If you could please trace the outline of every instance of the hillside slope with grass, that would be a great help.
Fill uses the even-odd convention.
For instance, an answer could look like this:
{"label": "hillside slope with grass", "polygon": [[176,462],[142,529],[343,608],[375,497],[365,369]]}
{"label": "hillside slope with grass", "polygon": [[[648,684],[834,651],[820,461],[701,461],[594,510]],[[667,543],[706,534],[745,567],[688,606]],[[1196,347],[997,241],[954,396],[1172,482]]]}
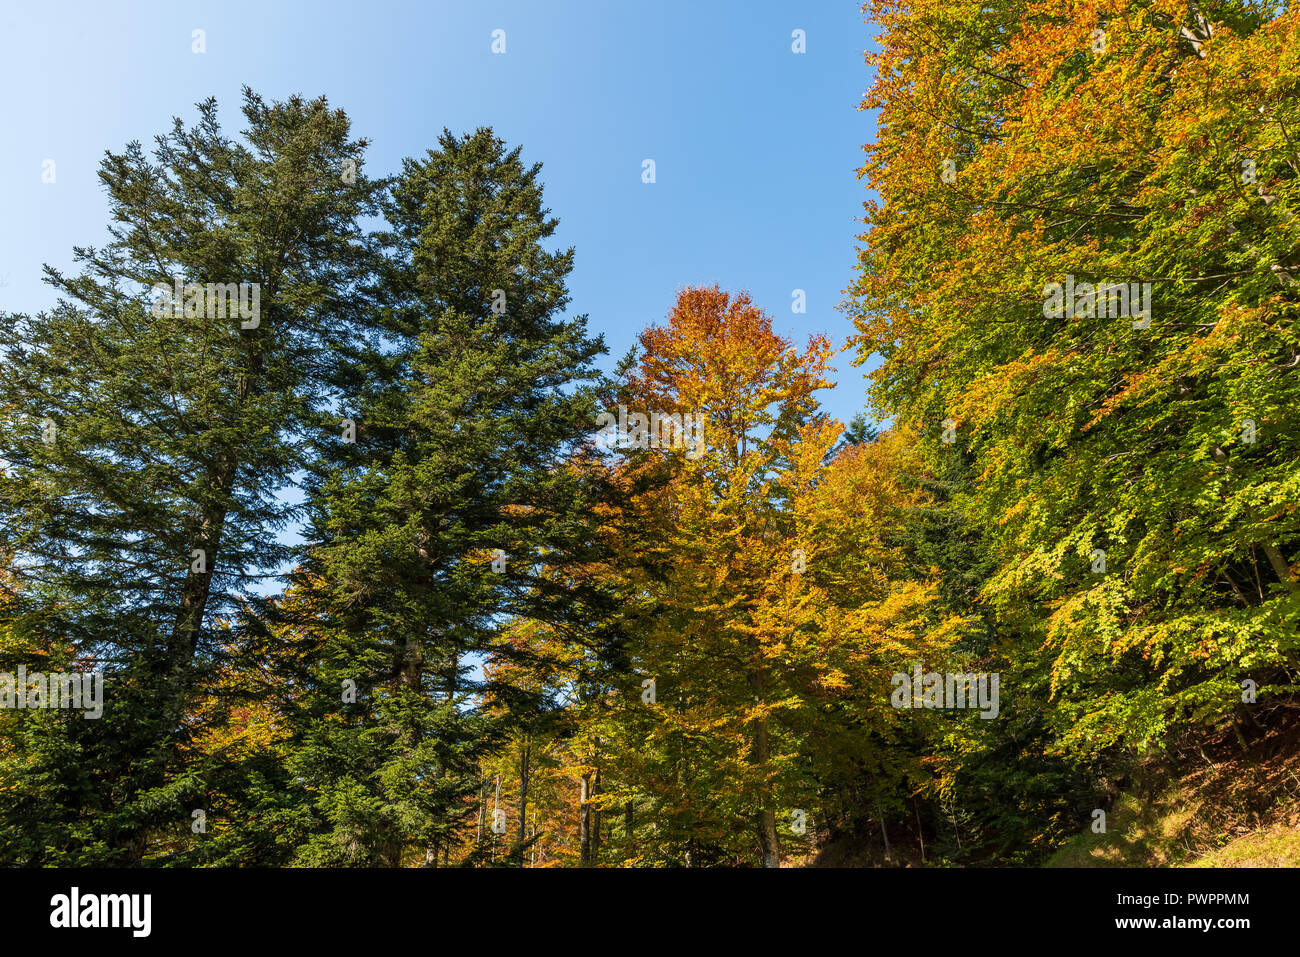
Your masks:
{"label": "hillside slope with grass", "polygon": [[1204,740],[1191,740],[1168,758],[1139,765],[1130,785],[1107,807],[1107,833],[1095,834],[1089,830],[1074,837],[1045,863],[1050,867],[1300,867],[1300,709],[1292,702],[1277,704],[1243,726],[1240,740],[1229,725],[1207,734]]}

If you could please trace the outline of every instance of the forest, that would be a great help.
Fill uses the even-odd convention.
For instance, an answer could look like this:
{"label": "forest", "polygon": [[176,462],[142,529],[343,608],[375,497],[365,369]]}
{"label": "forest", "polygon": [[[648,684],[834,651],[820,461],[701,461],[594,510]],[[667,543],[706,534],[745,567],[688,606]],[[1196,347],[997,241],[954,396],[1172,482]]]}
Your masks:
{"label": "forest", "polygon": [[[236,133],[212,98],[144,144],[108,149],[100,167],[110,241],[75,249],[76,271],[46,267],[50,307],[0,320],[0,863],[12,867],[588,867],[1039,866],[1066,861],[1183,863],[1223,848],[1242,819],[1288,864],[1300,864],[1300,780],[1282,768],[1300,747],[1300,193],[1300,14],[1264,0],[870,0],[863,9],[863,89],[878,133],[863,149],[856,274],[838,309],[848,364],[868,370],[869,405],[845,424],[820,407],[838,349],[831,335],[784,336],[747,290],[685,284],[612,363],[598,317],[572,314],[568,279],[580,249],[556,247],[541,165],[487,127],[443,136],[395,170],[373,169],[338,91],[271,101],[246,86]],[[1170,849],[1136,837],[1152,809],[1193,779],[1213,791]]]}

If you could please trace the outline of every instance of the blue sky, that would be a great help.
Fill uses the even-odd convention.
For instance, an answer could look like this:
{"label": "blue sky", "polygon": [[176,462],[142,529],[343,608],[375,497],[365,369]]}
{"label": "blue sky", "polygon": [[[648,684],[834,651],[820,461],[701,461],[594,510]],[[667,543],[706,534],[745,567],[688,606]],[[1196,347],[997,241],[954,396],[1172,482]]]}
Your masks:
{"label": "blue sky", "polygon": [[[5,138],[0,167],[0,311],[33,311],[51,304],[53,290],[40,281],[42,263],[70,268],[73,245],[98,245],[106,239],[106,201],[96,174],[103,153],[166,131],[173,115],[192,122],[195,102],[215,94],[228,130],[240,129],[240,87],[247,83],[267,99],[325,94],[372,143],[367,160],[372,174],[395,172],[402,156],[423,154],[444,127],[458,133],[489,125],[530,162],[542,162],[547,204],[560,221],[555,243],[577,248],[570,312],[585,313],[610,346],[607,368],[633,344],[638,330],[663,319],[679,287],[701,283],[748,290],[781,332],[802,342],[810,332],[827,332],[841,346],[850,324],[836,308],[853,272],[864,188],[853,174],[874,131],[873,116],[857,108],[870,76],[862,57],[872,39],[854,0],[656,0],[652,3],[577,0],[370,2],[64,2],[7,0],[0,12],[0,125]],[[838,386],[822,395],[823,407],[845,422],[863,407],[863,376],[844,353],[836,359]],[[806,290],[807,313],[791,312],[794,289]],[[642,160],[655,160],[657,182],[642,183]],[[806,31],[806,54],[791,52],[794,29]],[[492,54],[492,32],[504,29],[506,53]],[[55,183],[40,181],[46,159],[55,160]],[[206,53],[192,52],[195,29],[203,29]]]}

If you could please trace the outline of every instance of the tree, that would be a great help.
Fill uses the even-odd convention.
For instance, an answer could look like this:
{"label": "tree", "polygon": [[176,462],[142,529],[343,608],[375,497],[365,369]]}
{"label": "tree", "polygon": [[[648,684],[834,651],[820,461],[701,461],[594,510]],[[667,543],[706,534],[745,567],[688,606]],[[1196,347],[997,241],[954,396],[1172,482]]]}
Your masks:
{"label": "tree", "polygon": [[[630,494],[615,522],[619,559],[643,619],[629,637],[629,664],[639,679],[655,681],[655,700],[633,705],[633,735],[645,743],[627,756],[646,801],[645,823],[656,830],[660,854],[687,865],[738,858],[777,867],[780,853],[776,826],[777,782],[787,758],[772,725],[792,702],[787,676],[778,659],[779,639],[760,620],[770,578],[790,566],[782,529],[788,525],[788,471],[803,427],[816,416],[815,389],[822,388],[829,345],[814,337],[802,353],[771,331],[771,321],[744,293],[734,297],[716,288],[691,288],[680,293],[665,325],[652,327],[641,335],[642,354],[623,391],[630,409],[624,481]],[[703,416],[684,443],[675,442],[673,429],[682,416]]]}
{"label": "tree", "polygon": [[976,4],[882,3],[871,7],[883,31],[877,82],[863,106],[880,108],[880,134],[862,171],[881,198],[866,203],[868,228],[853,300],[860,360],[877,351],[885,361],[872,376],[874,409],[925,434],[931,462],[969,453],[973,486],[955,499],[991,550],[994,569],[981,591],[1021,681],[1045,695],[1058,748],[1076,756],[1162,745],[1177,728],[1241,712],[1244,678],[1272,691],[1291,687],[1283,669],[1296,660],[1300,592],[1292,566],[1300,543],[1295,432],[1285,412],[1297,399],[1296,289],[1291,258],[1297,160],[1287,132],[1295,125],[1296,17],[1271,5],[1159,2],[1121,14],[1103,7],[1055,3],[984,8]]}
{"label": "tree", "polygon": [[[582,606],[550,570],[586,561],[590,547],[588,482],[564,460],[593,428],[593,360],[604,346],[585,334],[585,317],[562,318],[574,253],[543,248],[558,223],[543,206],[538,164],[529,168],[488,129],[460,138],[446,132],[423,160],[407,160],[384,205],[389,228],[378,237],[386,256],[374,296],[382,309],[382,340],[349,360],[344,398],[357,441],[336,441],[322,451],[325,464],[310,483],[308,551],[302,570],[325,641],[318,654],[296,770],[318,794],[319,832],[307,856],[313,862],[401,865],[414,852],[433,862],[473,811],[469,798],[479,789],[478,758],[511,727],[509,711],[489,718],[469,671],[483,656],[509,654],[509,646],[494,641],[501,624],[518,615],[557,622],[582,620]],[[344,681],[358,689],[355,702],[340,697]]]}
{"label": "tree", "polygon": [[14,467],[0,499],[0,533],[14,549],[20,577],[40,604],[43,628],[106,671],[106,716],[67,725],[62,765],[41,771],[58,778],[86,773],[58,810],[64,833],[47,844],[84,862],[133,863],[147,855],[149,831],[190,815],[181,792],[163,787],[167,769],[189,731],[181,724],[197,675],[211,651],[212,622],[233,611],[240,596],[288,554],[275,537],[293,511],[279,495],[306,461],[305,441],[317,429],[338,343],[353,338],[360,307],[356,291],[370,261],[357,218],[374,211],[374,185],[359,172],[365,141],[351,139],[348,117],[322,99],[269,104],[245,89],[243,142],[222,133],[214,99],[199,105],[199,124],[187,130],[179,119],[149,155],[137,142],[104,158],[100,171],[113,215],[106,247],[75,249],[83,272],[71,278],[47,266],[46,279],[62,295],[56,308],[31,316],[9,316],[0,326],[0,404],[15,415],[0,434],[0,455]]}

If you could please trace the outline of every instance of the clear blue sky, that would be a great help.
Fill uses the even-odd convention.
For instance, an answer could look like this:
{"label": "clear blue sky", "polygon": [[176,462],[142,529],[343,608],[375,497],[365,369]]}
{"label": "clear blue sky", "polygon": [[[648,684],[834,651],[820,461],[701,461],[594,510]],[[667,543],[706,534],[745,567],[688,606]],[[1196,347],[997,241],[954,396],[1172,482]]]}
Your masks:
{"label": "clear blue sky", "polygon": [[[325,94],[373,144],[367,159],[372,173],[395,172],[402,156],[423,154],[445,126],[458,133],[489,125],[530,162],[542,162],[547,205],[560,220],[556,244],[577,247],[570,311],[585,314],[611,347],[607,368],[633,344],[637,331],[663,318],[680,286],[717,283],[727,290],[748,289],[786,336],[826,331],[841,346],[850,324],[835,308],[852,276],[864,188],[855,178],[863,144],[874,137],[873,116],[856,109],[870,77],[862,56],[872,41],[855,0],[607,0],[442,0],[424,3],[359,0],[315,2],[146,2],[6,0],[0,11],[0,131],[0,311],[33,311],[51,304],[53,290],[40,281],[42,262],[70,268],[72,245],[98,245],[106,239],[106,201],[96,174],[103,153],[166,131],[174,115],[192,122],[195,102],[215,94],[230,131],[241,129],[240,88],[245,82],[266,98]],[[821,397],[827,410],[845,422],[863,406],[863,376],[846,354],[837,357],[838,386]],[[807,313],[791,313],[791,293],[806,289]],[[657,183],[640,181],[644,158],[655,159]],[[806,54],[791,52],[794,29],[806,31]],[[490,52],[495,29],[505,30],[506,54]],[[54,159],[56,183],[41,183],[42,162]],[[192,53],[194,29],[205,30],[206,53]]]}

